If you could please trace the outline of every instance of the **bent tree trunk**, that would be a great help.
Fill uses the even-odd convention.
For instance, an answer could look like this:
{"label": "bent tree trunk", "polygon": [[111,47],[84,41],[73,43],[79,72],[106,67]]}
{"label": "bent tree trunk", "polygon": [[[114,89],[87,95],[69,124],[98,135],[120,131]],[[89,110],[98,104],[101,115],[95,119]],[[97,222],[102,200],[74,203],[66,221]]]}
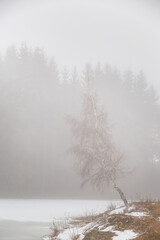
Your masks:
{"label": "bent tree trunk", "polygon": [[128,206],[128,202],[122,190],[114,183],[114,189],[119,193],[120,197],[123,201],[126,207]]}

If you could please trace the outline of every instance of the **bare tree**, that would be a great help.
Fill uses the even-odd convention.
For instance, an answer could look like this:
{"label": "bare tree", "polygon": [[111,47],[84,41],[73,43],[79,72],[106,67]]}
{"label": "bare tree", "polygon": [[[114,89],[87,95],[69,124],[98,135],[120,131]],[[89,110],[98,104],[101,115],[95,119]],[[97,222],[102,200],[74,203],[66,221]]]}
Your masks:
{"label": "bare tree", "polygon": [[128,204],[127,200],[123,192],[117,185],[117,180],[124,172],[122,167],[123,155],[119,153],[114,144],[111,137],[111,128],[108,123],[106,114],[104,110],[98,106],[96,95],[95,91],[93,87],[93,75],[92,70],[89,65],[86,69],[84,83],[86,90],[83,96],[83,108],[82,115],[79,120],[70,116],[69,115],[67,119],[71,127],[74,138],[76,140],[69,150],[76,158],[77,162],[78,169],[83,179],[82,185],[89,182],[94,186],[98,188],[103,187],[105,183],[112,185],[114,189],[118,192],[126,207]]}

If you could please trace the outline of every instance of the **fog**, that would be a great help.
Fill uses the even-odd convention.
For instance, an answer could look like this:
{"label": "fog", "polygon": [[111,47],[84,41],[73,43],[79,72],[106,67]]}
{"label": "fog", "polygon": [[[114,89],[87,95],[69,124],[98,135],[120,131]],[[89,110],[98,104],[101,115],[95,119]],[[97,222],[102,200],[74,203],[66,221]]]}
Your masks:
{"label": "fog", "polygon": [[82,95],[84,91],[86,64],[90,64],[93,72],[95,88],[98,96],[98,104],[103,106],[107,114],[109,123],[112,127],[112,136],[117,146],[125,154],[124,165],[128,172],[125,178],[119,180],[122,187],[130,199],[149,197],[160,198],[160,192],[158,188],[160,165],[160,107],[159,103],[160,85],[159,79],[160,75],[159,63],[160,59],[160,6],[159,1],[98,0],[86,1],[81,0],[11,1],[0,1],[0,111],[1,115],[0,124],[1,137],[0,142],[1,155],[0,184],[0,198],[85,198],[98,199],[118,197],[113,190],[106,187],[103,192],[97,192],[89,185],[80,190],[81,179],[74,165],[74,158],[68,155],[67,150],[73,140],[69,127],[66,122],[65,118],[67,114],[77,117],[81,114]]}

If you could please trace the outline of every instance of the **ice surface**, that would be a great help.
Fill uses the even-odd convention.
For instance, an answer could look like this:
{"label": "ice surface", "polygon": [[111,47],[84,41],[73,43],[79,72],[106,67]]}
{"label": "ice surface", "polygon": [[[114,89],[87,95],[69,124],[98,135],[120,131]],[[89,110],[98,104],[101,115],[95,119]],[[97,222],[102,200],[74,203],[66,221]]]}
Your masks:
{"label": "ice surface", "polygon": [[73,217],[77,216],[81,216],[86,214],[95,213],[99,213],[105,211],[110,204],[114,202],[117,206],[119,206],[123,203],[120,201],[111,201],[89,200],[19,200],[15,199],[10,200],[2,199],[0,201],[0,220],[10,220],[23,221],[46,222],[51,222],[54,218],[58,219],[73,216]]}

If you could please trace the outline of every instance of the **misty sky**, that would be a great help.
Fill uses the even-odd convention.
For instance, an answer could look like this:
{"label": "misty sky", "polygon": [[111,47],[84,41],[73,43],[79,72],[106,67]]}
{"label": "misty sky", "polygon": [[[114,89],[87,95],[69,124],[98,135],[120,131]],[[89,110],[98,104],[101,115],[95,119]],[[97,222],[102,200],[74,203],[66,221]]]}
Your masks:
{"label": "misty sky", "polygon": [[159,88],[160,84],[159,80],[160,72],[159,64],[160,60],[160,5],[158,1],[150,0],[146,1],[130,0],[55,0],[29,0],[27,1],[23,0],[7,1],[0,0],[0,51],[3,53],[7,47],[14,43],[18,46],[24,41],[30,46],[38,46],[43,48],[49,56],[53,56],[60,67],[66,66],[69,67],[76,66],[80,68],[84,66],[85,63],[90,62],[94,64],[98,62],[105,63],[107,62],[123,70],[130,67],[133,71],[137,71],[142,68],[149,81]]}
{"label": "misty sky", "polygon": [[[69,146],[71,139],[70,130],[64,118],[67,113],[76,117],[80,112],[80,97],[82,89],[77,80],[72,84],[59,84],[59,80],[77,79],[72,70],[76,65],[79,73],[78,79],[87,79],[87,73],[82,70],[88,62],[95,66],[98,62],[102,65],[109,64],[105,69],[93,67],[97,93],[100,98],[100,104],[105,106],[109,122],[113,127],[113,139],[125,155],[126,165],[136,168],[135,175],[130,176],[130,180],[121,184],[126,188],[126,192],[134,194],[143,190],[146,194],[150,191],[157,196],[160,192],[157,189],[157,179],[159,179],[160,140],[160,116],[159,105],[156,101],[156,94],[160,89],[160,1],[152,0],[10,0],[0,0],[0,98],[1,126],[0,130],[1,136],[1,164],[0,179],[7,184],[0,184],[1,196],[12,196],[64,197],[68,196],[79,197],[98,197],[89,187],[82,194],[79,190],[80,179],[73,167],[73,159],[66,155],[66,150]],[[139,70],[143,70],[149,83],[156,86],[156,91],[146,83],[143,74],[138,74]],[[45,61],[46,57],[54,57],[60,71],[56,67],[52,61]],[[17,55],[12,47],[6,56],[6,50],[14,43],[17,47]],[[42,52],[37,50],[37,46],[44,49],[44,58]],[[69,68],[69,74],[62,70],[65,66]],[[131,69],[135,77],[133,82],[132,74],[125,70]],[[114,65],[124,73],[115,72]],[[105,191],[106,196],[111,196],[109,191]],[[22,43],[27,43],[26,47],[21,47]],[[153,163],[152,170],[149,163]]]}

